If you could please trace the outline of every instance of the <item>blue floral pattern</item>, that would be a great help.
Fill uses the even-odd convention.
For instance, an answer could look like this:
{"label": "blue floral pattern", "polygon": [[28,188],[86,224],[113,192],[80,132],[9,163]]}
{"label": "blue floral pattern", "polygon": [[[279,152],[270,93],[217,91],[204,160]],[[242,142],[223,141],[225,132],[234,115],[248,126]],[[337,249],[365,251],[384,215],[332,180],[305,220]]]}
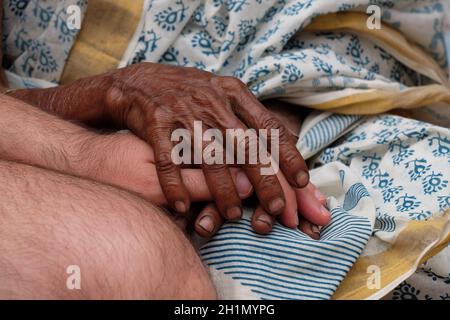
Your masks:
{"label": "blue floral pattern", "polygon": [[4,52],[9,56],[13,57],[13,62],[7,66],[9,71],[23,77],[32,77],[57,83],[61,76],[68,55],[79,30],[69,28],[67,24],[67,8],[71,5],[78,5],[82,15],[87,5],[87,0],[66,0],[62,1],[46,0],[4,0]]}
{"label": "blue floral pattern", "polygon": [[426,262],[417,270],[413,276],[400,284],[390,293],[386,297],[386,299],[403,300],[450,300],[450,270],[448,267],[448,261],[450,257],[450,244],[436,256]]}
{"label": "blue floral pattern", "polygon": [[[377,45],[361,37],[340,32],[310,32],[303,30],[312,17],[327,13],[350,10],[360,10],[375,2],[368,0],[349,1],[307,0],[300,1],[284,0],[183,0],[158,1],[147,0],[144,24],[136,43],[131,43],[129,52],[133,53],[126,57],[122,65],[145,61],[160,62],[184,66],[197,67],[223,75],[237,76],[246,83],[255,95],[266,98],[300,91],[305,92],[323,90],[385,88],[401,90],[419,83],[419,78],[414,70],[410,70]],[[407,22],[420,14],[422,33],[429,35],[417,40],[444,68],[447,64],[445,44],[443,40],[444,7],[429,0],[404,1],[400,4],[394,1],[377,1],[376,4],[382,7],[383,19],[413,38],[416,32]],[[400,150],[394,161],[400,162],[409,155]],[[172,52],[178,52],[179,56],[173,59]]]}
{"label": "blue floral pattern", "polygon": [[[341,123],[336,119],[348,120],[348,116],[332,115],[323,120],[317,121],[299,141],[300,150],[310,157],[315,154],[311,164],[318,171],[321,167],[342,163],[351,169],[352,174],[361,176],[360,201],[366,196],[371,198],[376,206],[376,213],[373,236],[388,241],[401,229],[400,225],[410,220],[426,221],[434,216],[438,216],[450,208],[450,197],[449,178],[450,166],[448,150],[448,143],[450,136],[450,129],[438,127],[427,123],[390,115],[382,115],[374,117],[365,117],[358,126],[333,143],[334,135],[319,135],[313,132],[318,129],[329,133]],[[428,261],[411,277],[402,283],[385,298],[387,299],[402,300],[413,299],[445,300],[450,298],[450,263],[450,245],[434,258]],[[349,188],[348,193],[355,193],[358,183]],[[340,169],[339,174],[342,184],[344,170]],[[321,123],[328,122],[327,129],[321,128]],[[347,197],[345,197],[344,204],[348,210],[354,206],[346,205]],[[328,146],[323,140],[329,140]]]}
{"label": "blue floral pattern", "polygon": [[376,204],[382,212],[388,212],[392,215],[417,220],[427,220],[432,214],[442,212],[449,208],[450,194],[449,182],[450,162],[441,160],[449,160],[450,156],[446,151],[445,144],[450,136],[450,129],[436,127],[422,122],[389,115],[382,115],[377,117],[365,118],[358,127],[318,154],[313,164],[315,168],[328,163],[339,161],[351,166],[353,171],[358,170],[362,176],[364,185],[367,189],[369,194],[379,200]]}

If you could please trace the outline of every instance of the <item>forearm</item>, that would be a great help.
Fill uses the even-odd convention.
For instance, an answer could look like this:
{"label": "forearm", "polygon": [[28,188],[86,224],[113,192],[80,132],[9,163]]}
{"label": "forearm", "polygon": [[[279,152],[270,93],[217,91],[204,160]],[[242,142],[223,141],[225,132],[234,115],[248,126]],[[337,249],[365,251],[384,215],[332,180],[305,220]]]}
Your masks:
{"label": "forearm", "polygon": [[95,125],[99,124],[110,126],[114,123],[105,108],[105,92],[97,89],[98,83],[91,82],[88,78],[83,81],[73,83],[68,85],[51,88],[41,89],[21,89],[11,92],[9,96],[16,98],[40,109],[59,116],[64,119]]}
{"label": "forearm", "polygon": [[20,162],[78,175],[81,172],[87,170],[87,160],[86,162],[87,153],[83,154],[83,149],[87,150],[90,143],[95,140],[96,134],[76,125],[58,118],[15,99],[2,95],[0,97],[0,158],[2,159]]}

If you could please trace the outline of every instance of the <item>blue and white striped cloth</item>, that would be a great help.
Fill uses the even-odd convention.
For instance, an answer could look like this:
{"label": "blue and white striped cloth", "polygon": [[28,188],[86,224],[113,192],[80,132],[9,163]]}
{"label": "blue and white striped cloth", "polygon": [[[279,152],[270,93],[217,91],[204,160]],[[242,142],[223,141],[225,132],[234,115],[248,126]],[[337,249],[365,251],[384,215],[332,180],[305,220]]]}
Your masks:
{"label": "blue and white striped cloth", "polygon": [[298,230],[292,230],[276,224],[272,233],[263,237],[252,231],[250,220],[251,208],[245,210],[246,219],[236,222],[229,222],[207,243],[201,248],[201,256],[208,267],[221,299],[330,299],[353,264],[364,251],[366,244],[370,243],[371,250],[381,253],[385,248],[378,243],[393,243],[401,230],[411,220],[425,220],[450,208],[450,130],[414,120],[388,115],[373,117],[358,117],[327,114],[308,118],[301,132],[298,144],[302,153],[310,159],[312,182],[328,197],[327,205],[332,214],[331,224],[321,229],[321,240],[313,240]]}
{"label": "blue and white striped cloth", "polygon": [[[371,225],[368,219],[364,217],[354,216],[343,210],[336,209],[332,211],[332,223],[321,231],[321,241],[313,240],[298,230],[286,229],[276,223],[272,233],[266,236],[259,235],[253,232],[250,219],[226,224],[212,240],[201,248],[201,252],[204,262],[211,267],[245,286],[249,287],[255,298],[268,299],[329,299],[334,292],[364,248],[372,231]],[[236,298],[236,296],[229,296],[229,291],[224,298]]]}

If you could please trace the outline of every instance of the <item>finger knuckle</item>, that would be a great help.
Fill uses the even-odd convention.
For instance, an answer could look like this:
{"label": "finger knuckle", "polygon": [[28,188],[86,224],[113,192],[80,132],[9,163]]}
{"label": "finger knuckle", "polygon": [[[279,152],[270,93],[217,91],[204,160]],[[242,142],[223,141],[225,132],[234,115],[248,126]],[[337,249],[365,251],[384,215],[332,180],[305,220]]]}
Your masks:
{"label": "finger knuckle", "polygon": [[120,86],[112,84],[110,88],[107,89],[104,95],[104,99],[107,105],[114,106],[122,106],[126,104],[129,102],[124,92],[120,87]]}
{"label": "finger knuckle", "polygon": [[227,182],[223,181],[216,181],[213,187],[216,193],[222,195],[217,199],[216,200],[218,201],[218,205],[219,207],[221,206],[220,204],[225,202],[229,199],[231,194],[232,194],[230,191],[230,186]]}
{"label": "finger knuckle", "polygon": [[290,165],[297,164],[300,159],[300,155],[298,151],[294,148],[293,149],[289,148],[290,149],[287,149],[283,156],[283,160],[287,162]]}
{"label": "finger knuckle", "polygon": [[277,186],[278,185],[277,180],[275,176],[271,176],[267,175],[268,176],[261,176],[261,178],[258,183],[258,187],[260,191],[266,192],[270,190],[270,194],[274,193],[272,192]]}
{"label": "finger knuckle", "polygon": [[246,84],[239,79],[235,77],[230,76],[226,76],[221,78],[222,86],[227,89],[236,90],[240,91],[241,90],[247,90],[247,88]]}
{"label": "finger knuckle", "polygon": [[281,135],[281,132],[284,128],[275,116],[268,112],[263,112],[259,115],[258,120],[259,123],[262,128],[270,129],[274,129],[279,130]]}
{"label": "finger knuckle", "polygon": [[172,161],[171,154],[168,152],[162,152],[157,155],[156,162],[156,166],[159,171],[163,173],[169,173],[174,171],[174,167],[175,167],[174,163]]}
{"label": "finger knuckle", "polygon": [[192,99],[194,103],[202,105],[206,105],[208,106],[213,105],[213,101],[216,99],[216,95],[212,88],[205,87],[201,87],[193,92],[191,96]]}
{"label": "finger knuckle", "polygon": [[227,171],[228,169],[226,165],[212,165],[210,166],[205,166],[206,174],[208,175],[209,179],[214,185],[214,189],[220,193],[224,193],[228,196],[231,196],[230,190],[233,190],[233,182]]}

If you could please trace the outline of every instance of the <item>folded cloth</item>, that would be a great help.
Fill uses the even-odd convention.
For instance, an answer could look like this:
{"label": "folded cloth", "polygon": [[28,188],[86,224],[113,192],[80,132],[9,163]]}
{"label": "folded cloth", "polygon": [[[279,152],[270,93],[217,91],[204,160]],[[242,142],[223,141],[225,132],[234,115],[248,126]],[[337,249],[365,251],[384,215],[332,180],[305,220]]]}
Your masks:
{"label": "folded cloth", "polygon": [[[201,253],[210,270],[221,298],[238,299],[330,299],[335,293],[335,298],[381,298],[401,282],[413,274],[422,258],[434,248],[448,243],[450,234],[449,210],[450,206],[450,130],[413,120],[391,115],[361,118],[359,125],[333,143],[337,133],[345,129],[356,117],[331,115],[316,121],[300,134],[299,146],[303,154],[311,156],[311,180],[323,193],[328,195],[328,206],[332,214],[331,223],[322,230],[320,240],[311,240],[299,230],[290,230],[276,224],[273,233],[267,236],[259,236],[252,231],[248,217],[252,210],[246,209],[247,218],[241,221],[227,223],[212,240],[202,247]],[[343,282],[342,287],[335,291],[359,256],[349,283]],[[367,286],[370,271],[374,269],[381,278],[372,285]],[[442,268],[448,273],[450,269],[450,261],[446,260]],[[444,287],[440,295],[445,296],[449,294],[448,288]]]}
{"label": "folded cloth", "polygon": [[450,300],[450,270],[449,266],[450,262],[450,246],[447,246],[444,250],[434,257],[430,259],[414,273],[414,275],[404,281],[385,297],[382,299],[403,300]]}
{"label": "folded cloth", "polygon": [[212,240],[202,247],[201,252],[202,258],[208,266],[220,298],[225,299],[329,299],[362,251],[368,240],[372,230],[370,221],[365,217],[350,213],[336,206],[332,211],[332,224],[322,229],[320,242],[313,240],[298,230],[290,230],[276,224],[271,234],[264,237],[253,232],[248,214],[252,210],[246,210],[247,217],[237,222],[227,223]]}
{"label": "folded cloth", "polygon": [[[368,290],[366,285],[367,275],[363,275],[359,280],[360,292],[356,292],[358,285],[357,276],[353,274],[352,281],[342,283],[343,292],[351,286],[354,294],[337,292],[337,297],[358,297],[361,293],[367,297],[381,297],[397,284],[411,275],[424,257],[434,246],[442,250],[449,241],[449,219],[447,214],[439,218],[450,206],[449,170],[450,166],[450,130],[417,121],[386,115],[365,119],[360,125],[338,141],[335,146],[325,148],[313,161],[312,166],[325,165],[337,161],[345,163],[358,172],[365,187],[376,205],[375,214],[376,218],[372,237],[353,270],[365,270],[374,265],[379,267],[384,282],[378,290]],[[450,271],[450,261],[447,260],[447,272]],[[327,194],[328,189],[322,190]]]}
{"label": "folded cloth", "polygon": [[[445,36],[445,1],[419,0],[376,2],[382,14],[381,29],[370,30],[367,26],[368,16],[364,13],[373,2],[368,0],[339,1],[317,0],[300,1],[286,0],[224,0],[163,1],[145,0],[141,21],[124,53],[120,67],[144,60],[199,68],[220,74],[236,76],[245,82],[259,98],[280,97],[287,101],[321,110],[329,110],[344,113],[373,114],[399,107],[412,108],[436,102],[450,103],[450,94],[447,89],[448,78],[441,68],[447,68]],[[48,0],[44,3],[35,0],[25,1],[7,0],[5,4],[5,51],[9,59],[9,70],[21,76],[59,82],[78,31],[67,27],[67,8],[75,3],[79,7],[81,20],[87,5],[87,0]],[[98,71],[114,62],[121,49],[112,50],[111,56],[89,49],[98,45],[87,42],[87,46],[77,47],[72,54],[82,56],[81,49],[100,61],[94,69]],[[102,41],[105,47],[118,42],[122,48],[123,41],[131,33],[127,32],[112,33],[103,40],[93,36],[94,41]],[[92,5],[102,3],[98,8],[106,8],[110,0],[95,0]],[[75,71],[63,78],[72,80],[83,75]],[[126,13],[122,16],[136,16],[135,8]],[[95,16],[91,14],[87,25],[92,27]],[[135,24],[129,23],[120,29],[135,28]],[[121,0],[116,7],[123,9],[125,3]],[[108,28],[116,28],[112,19]],[[86,31],[83,35],[96,33]],[[420,20],[420,28],[415,27]]]}
{"label": "folded cloth", "polygon": [[[173,0],[169,1],[146,1],[142,23],[124,56],[121,66],[143,61],[149,61],[195,67],[225,75],[231,75],[242,79],[259,98],[280,97],[284,100],[322,110],[329,110],[350,113],[377,113],[397,107],[411,108],[438,101],[450,103],[450,95],[447,90],[448,76],[440,69],[447,66],[444,26],[445,14],[443,4],[438,1],[377,1],[384,23],[381,30],[370,30],[367,26],[368,17],[364,12],[373,2],[368,0],[346,1],[313,0],[305,1],[272,0],[266,1],[188,1]],[[415,24],[420,20],[420,28]]]}

